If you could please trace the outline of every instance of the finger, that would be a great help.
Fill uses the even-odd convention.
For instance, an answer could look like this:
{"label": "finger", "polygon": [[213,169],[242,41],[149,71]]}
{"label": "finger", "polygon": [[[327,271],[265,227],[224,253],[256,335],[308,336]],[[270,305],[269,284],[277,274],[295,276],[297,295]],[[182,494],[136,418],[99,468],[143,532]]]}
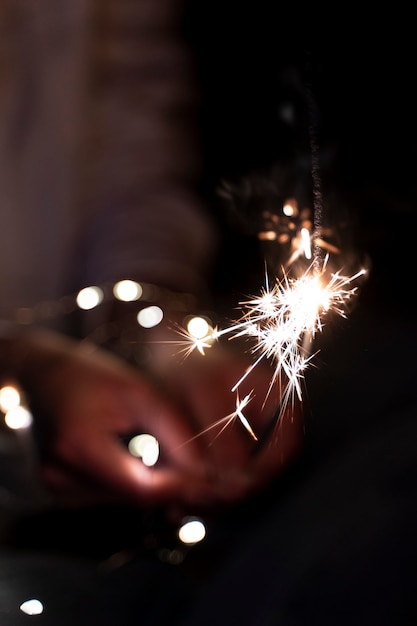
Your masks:
{"label": "finger", "polygon": [[190,421],[195,425],[196,437],[217,468],[223,465],[239,465],[247,455],[250,438],[242,426],[236,413],[236,395],[231,390],[234,379],[232,369],[222,359],[222,354],[215,352],[206,359],[198,355],[190,357],[184,367],[170,373],[168,383],[172,394],[190,417]]}
{"label": "finger", "polygon": [[304,440],[303,416],[302,407],[298,400],[285,408],[273,425],[265,434],[265,438],[260,441],[247,465],[247,473],[250,478],[248,490],[252,491],[267,485],[273,479],[280,476],[300,454]]}
{"label": "finger", "polygon": [[121,394],[119,390],[108,398],[107,404],[103,413],[100,426],[104,432],[110,432],[122,426],[125,434],[129,435],[146,433],[154,436],[158,441],[165,459],[179,467],[197,472],[203,473],[207,471],[207,459],[204,454],[204,448],[195,436],[196,432],[192,424],[185,415],[171,402],[167,400],[161,390],[157,390],[137,380],[135,383],[127,387]]}
{"label": "finger", "polygon": [[193,502],[208,500],[212,501],[215,494],[208,476],[200,471],[194,471],[190,468],[185,469],[177,465],[168,463],[162,466],[147,467],[141,460],[131,454],[121,442],[108,433],[101,433],[100,437],[96,437],[92,445],[90,436],[82,441],[67,442],[67,446],[65,456],[68,468],[95,479],[99,483],[107,486],[110,491],[119,491],[124,497],[131,499],[134,503],[148,506],[163,503],[175,499],[189,502]]}
{"label": "finger", "polygon": [[73,470],[69,471],[66,469],[53,464],[42,464],[38,472],[38,477],[44,489],[44,499],[48,507],[82,508],[106,505],[125,505],[127,500],[126,496],[117,490],[109,489],[108,485],[104,485],[84,474],[79,474]]}

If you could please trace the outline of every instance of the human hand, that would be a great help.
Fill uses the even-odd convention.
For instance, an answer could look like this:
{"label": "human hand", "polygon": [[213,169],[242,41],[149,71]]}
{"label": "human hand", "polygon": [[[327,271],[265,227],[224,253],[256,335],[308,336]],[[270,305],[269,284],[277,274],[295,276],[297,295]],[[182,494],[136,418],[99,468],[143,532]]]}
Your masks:
{"label": "human hand", "polygon": [[[258,452],[254,436],[260,436],[276,411],[280,399],[276,389],[268,393],[271,376],[270,367],[257,366],[239,386],[239,399],[251,398],[243,412],[253,433],[246,429],[236,415],[237,395],[230,391],[248,364],[244,355],[215,346],[204,356],[193,354],[181,363],[171,352],[167,358],[166,348],[170,344],[157,343],[165,354],[158,384],[143,373],[110,354],[87,343],[78,344],[60,336],[38,334],[26,340],[25,377],[35,415],[35,430],[40,447],[40,475],[58,504],[75,506],[108,503],[128,503],[148,507],[176,507],[185,512],[213,508],[238,501],[260,489],[280,473],[300,447],[300,406],[288,406],[268,441]],[[123,441],[137,433],[150,433],[158,439],[162,458],[154,467],[147,467],[129,452]]]}
{"label": "human hand", "polygon": [[[204,356],[195,351],[179,364],[175,359],[164,371],[164,382],[172,397],[193,425],[196,432],[195,437],[184,444],[181,449],[185,452],[188,446],[198,440],[203,446],[205,456],[210,462],[213,484],[218,500],[217,504],[233,504],[264,488],[274,479],[278,477],[299,452],[302,445],[302,409],[300,401],[291,395],[285,404],[285,380],[277,381],[271,386],[272,368],[266,362],[253,367],[247,353],[218,346],[206,350]],[[249,368],[251,374],[241,379]],[[236,391],[232,391],[238,381],[241,381]]]}
{"label": "human hand", "polygon": [[[213,498],[213,490],[207,478],[209,474],[202,444],[195,440],[185,447],[181,444],[192,439],[195,433],[172,402],[143,374],[109,353],[85,343],[78,344],[61,336],[47,333],[29,334],[25,339],[21,369],[35,417],[34,426],[40,448],[39,469],[43,482],[50,492],[55,503],[65,507],[109,503],[129,503],[146,507],[166,505],[173,501],[190,506]],[[136,433],[151,433],[157,438],[163,453],[164,462],[154,467],[147,467],[129,452],[123,440]]]}

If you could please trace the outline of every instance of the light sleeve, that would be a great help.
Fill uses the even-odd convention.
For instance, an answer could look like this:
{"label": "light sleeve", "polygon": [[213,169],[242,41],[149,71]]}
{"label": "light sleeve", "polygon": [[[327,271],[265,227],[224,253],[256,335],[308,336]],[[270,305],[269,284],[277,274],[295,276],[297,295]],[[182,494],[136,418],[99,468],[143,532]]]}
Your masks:
{"label": "light sleeve", "polygon": [[191,292],[204,299],[207,295],[207,280],[216,249],[216,227],[197,189],[201,172],[201,157],[197,125],[198,90],[191,55],[182,36],[182,3],[175,0],[133,2],[129,0],[103,0],[95,3],[91,24],[92,34],[87,81],[88,94],[85,119],[86,142],[80,155],[82,179],[80,210],[90,217],[84,221],[75,258],[76,282],[81,285],[131,278],[158,284],[171,289]]}

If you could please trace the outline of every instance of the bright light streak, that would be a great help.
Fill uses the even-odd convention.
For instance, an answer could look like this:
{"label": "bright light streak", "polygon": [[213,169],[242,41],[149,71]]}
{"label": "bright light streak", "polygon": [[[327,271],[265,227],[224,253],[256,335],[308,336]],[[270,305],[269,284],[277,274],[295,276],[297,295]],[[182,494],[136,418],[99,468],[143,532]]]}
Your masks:
{"label": "bright light streak", "polygon": [[220,428],[213,440],[212,439],[211,446],[216,439],[220,436],[229,425],[238,419],[256,442],[258,439],[247,419],[243,414],[243,410],[250,402],[253,396],[253,391],[252,391],[241,400],[239,398],[239,393],[236,394],[236,407],[233,412],[216,421],[193,437],[185,442],[184,445],[192,441],[216,428]]}
{"label": "bright light streak", "polygon": [[299,279],[291,279],[286,276],[271,287],[268,286],[268,280],[260,296],[243,303],[244,312],[239,322],[222,332],[230,333],[232,338],[245,335],[255,341],[251,353],[258,356],[253,365],[233,388],[237,389],[253,368],[264,358],[275,364],[271,385],[284,374],[289,382],[289,388],[301,398],[301,388],[299,381],[311,356],[305,352],[306,338],[315,336],[316,332],[323,330],[323,318],[332,311],[345,318],[345,306],[356,291],[356,287],[352,287],[352,282],[365,273],[364,269],[349,278],[338,273],[330,273],[326,272],[327,258],[321,271],[317,271],[312,264]]}
{"label": "bright light streak", "polygon": [[280,409],[277,414],[277,422],[284,413],[289,402],[296,397],[302,402],[302,384],[305,370],[314,355],[310,351],[312,341],[317,333],[323,330],[324,318],[332,312],[346,318],[346,306],[358,289],[353,283],[367,272],[364,268],[351,276],[345,276],[339,272],[331,272],[328,268],[328,255],[319,270],[314,261],[300,278],[291,278],[287,275],[270,286],[268,276],[259,295],[240,303],[243,315],[233,324],[220,330],[216,328],[202,339],[195,339],[188,330],[180,329],[180,333],[184,340],[177,343],[185,345],[184,352],[188,355],[197,349],[201,354],[224,335],[229,335],[229,339],[244,337],[253,344],[250,351],[254,358],[252,364],[230,390],[236,393],[236,411],[216,422],[203,432],[222,424],[221,433],[237,416],[255,441],[257,438],[243,414],[243,410],[251,399],[252,393],[240,400],[238,392],[241,384],[261,361],[268,360],[273,366],[268,396],[276,382],[280,385],[281,393]]}
{"label": "bright light streak", "polygon": [[302,245],[305,257],[309,260],[312,258],[311,243],[311,239],[309,230],[306,228],[302,228],[301,231],[301,237]]}
{"label": "bright light streak", "polygon": [[247,419],[243,414],[243,410],[251,400],[253,391],[244,397],[241,402],[239,399],[238,393],[236,399],[236,408],[235,413],[231,414],[233,417],[236,416],[238,417],[243,425],[255,441],[257,437],[254,432]]}
{"label": "bright light streak", "polygon": [[205,356],[205,350],[210,348],[216,341],[218,337],[218,332],[217,327],[208,326],[208,334],[202,337],[193,335],[195,334],[189,330],[188,324],[186,329],[180,326],[176,326],[176,333],[183,339],[171,340],[167,343],[172,343],[179,347],[182,346],[180,350],[184,355],[185,359],[193,353],[196,349],[201,355]]}

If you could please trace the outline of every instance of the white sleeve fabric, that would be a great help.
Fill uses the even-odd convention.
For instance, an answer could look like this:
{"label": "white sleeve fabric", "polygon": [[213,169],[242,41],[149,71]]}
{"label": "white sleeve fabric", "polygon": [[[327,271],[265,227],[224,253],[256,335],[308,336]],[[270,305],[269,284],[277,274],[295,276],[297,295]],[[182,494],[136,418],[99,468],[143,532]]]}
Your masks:
{"label": "white sleeve fabric", "polygon": [[53,300],[83,286],[130,277],[179,290],[205,294],[205,280],[215,254],[217,234],[213,219],[196,191],[200,172],[195,113],[199,95],[193,88],[193,62],[181,36],[183,3],[176,0],[41,0],[37,1],[6,2],[0,10],[0,29],[3,35],[0,47],[1,86],[0,101],[0,227],[1,231],[0,264],[1,313],[14,307],[33,306],[43,300]]}
{"label": "white sleeve fabric", "polygon": [[81,247],[77,252],[79,273],[78,281],[88,284],[131,277],[170,288],[203,295],[207,287],[205,281],[215,246],[215,231],[206,208],[195,190],[201,168],[199,147],[195,140],[197,129],[196,106],[198,94],[194,86],[191,58],[181,36],[181,2],[174,0],[140,0],[103,0],[97,2],[92,17],[92,36],[90,73],[87,77],[88,99],[85,121],[86,146],[82,153],[84,178],[80,206],[88,206],[89,223],[83,225],[84,231]]}

